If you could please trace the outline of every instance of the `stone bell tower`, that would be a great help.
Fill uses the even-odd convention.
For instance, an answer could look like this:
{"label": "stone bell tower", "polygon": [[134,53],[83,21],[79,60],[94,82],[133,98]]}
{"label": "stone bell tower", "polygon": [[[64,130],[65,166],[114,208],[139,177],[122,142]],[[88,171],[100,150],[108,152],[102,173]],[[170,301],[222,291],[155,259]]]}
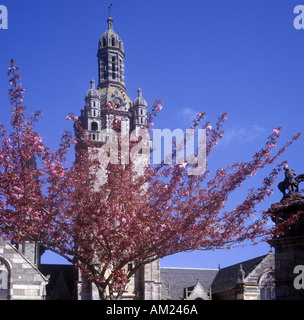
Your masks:
{"label": "stone bell tower", "polygon": [[[108,28],[99,39],[97,56],[98,64],[98,80],[97,87],[94,78],[90,82],[90,87],[85,96],[85,104],[81,112],[79,119],[82,125],[94,142],[94,147],[99,148],[107,142],[111,137],[111,133],[113,126],[114,117],[118,118],[121,122],[121,133],[126,132],[138,131],[139,128],[147,129],[147,103],[142,94],[142,90],[138,89],[137,96],[133,102],[126,92],[125,79],[125,56],[123,43],[121,39],[113,29],[113,19],[110,15],[107,20]],[[127,287],[127,292],[124,294],[123,299],[160,299],[160,291],[161,287],[159,261],[157,260],[141,268],[130,281]],[[98,295],[80,275],[78,283],[78,299],[98,299]],[[102,172],[100,176],[106,177]]]}
{"label": "stone bell tower", "polygon": [[113,27],[113,19],[110,15],[107,20],[108,24],[108,30],[104,32],[99,41],[98,54],[97,52],[98,62],[98,87],[99,89],[110,87],[108,86],[119,88],[125,91],[124,65],[124,61],[125,55],[124,50],[123,43],[119,36],[114,32]]}
{"label": "stone bell tower", "polygon": [[[125,56],[123,43],[121,39],[113,29],[113,19],[110,15],[107,20],[108,25],[108,29],[104,32],[99,40],[97,56],[98,60],[98,79],[97,88],[94,78],[90,82],[90,88],[87,92],[85,98],[85,105],[81,113],[80,119],[84,128],[87,130],[97,147],[102,145],[106,142],[107,138],[104,130],[111,129],[113,125],[114,114],[119,116],[122,123],[122,129],[130,132],[136,129],[143,128],[147,128],[147,103],[142,94],[142,90],[138,89],[137,97],[133,102],[126,92],[125,79]],[[108,105],[116,106],[115,110]]]}

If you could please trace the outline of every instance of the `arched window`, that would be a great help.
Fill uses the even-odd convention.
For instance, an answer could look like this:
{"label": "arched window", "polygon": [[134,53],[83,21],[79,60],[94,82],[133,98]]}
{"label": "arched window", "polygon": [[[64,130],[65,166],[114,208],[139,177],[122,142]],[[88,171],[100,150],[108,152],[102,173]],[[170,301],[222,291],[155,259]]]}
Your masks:
{"label": "arched window", "polygon": [[102,66],[101,73],[102,71],[103,80],[107,79],[108,75],[108,61],[107,57],[104,57],[102,61]]}
{"label": "arched window", "polygon": [[118,72],[119,81],[123,81],[122,76],[122,61],[120,58],[119,63],[119,74]]}
{"label": "arched window", "polygon": [[9,271],[8,266],[5,261],[5,260],[0,257],[0,300],[8,300],[9,298]]}
{"label": "arched window", "polygon": [[93,131],[97,131],[98,129],[98,124],[96,122],[92,122],[91,126],[91,130]]}
{"label": "arched window", "polygon": [[115,39],[116,38],[112,37],[112,46],[115,46]]}
{"label": "arched window", "polygon": [[102,38],[102,43],[103,47],[106,47],[106,38]]}
{"label": "arched window", "polygon": [[115,57],[112,57],[112,78],[115,79],[116,64],[116,60]]}
{"label": "arched window", "polygon": [[261,279],[259,287],[260,287],[260,300],[274,300],[275,298],[275,284],[274,282],[275,278],[273,273],[268,273],[264,275],[263,276]]}

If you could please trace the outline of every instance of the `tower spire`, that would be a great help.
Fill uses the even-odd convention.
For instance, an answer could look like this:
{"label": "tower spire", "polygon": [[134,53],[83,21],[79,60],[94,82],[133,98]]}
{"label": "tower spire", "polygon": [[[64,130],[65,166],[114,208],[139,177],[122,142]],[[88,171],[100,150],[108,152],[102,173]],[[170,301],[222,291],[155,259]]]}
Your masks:
{"label": "tower spire", "polygon": [[108,24],[108,30],[104,32],[99,41],[99,46],[97,55],[98,59],[99,76],[98,83],[98,88],[114,87],[119,88],[125,91],[124,66],[124,59],[125,55],[124,52],[123,43],[121,39],[113,29],[113,19],[111,16],[111,11],[112,3],[109,7],[108,5],[109,15],[107,20]]}

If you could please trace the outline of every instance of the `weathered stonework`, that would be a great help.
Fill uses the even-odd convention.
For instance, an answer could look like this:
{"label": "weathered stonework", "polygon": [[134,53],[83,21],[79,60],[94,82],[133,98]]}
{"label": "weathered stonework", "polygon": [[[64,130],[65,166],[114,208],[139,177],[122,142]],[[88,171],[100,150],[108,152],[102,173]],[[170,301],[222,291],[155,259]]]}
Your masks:
{"label": "weathered stonework", "polygon": [[[212,289],[212,298],[216,300],[254,300],[275,299],[274,274],[274,254],[271,250],[268,255],[248,260],[238,264],[221,269],[219,271],[213,282],[211,289]],[[265,282],[266,279],[271,281]]]}
{"label": "weathered stonework", "polygon": [[46,292],[45,288],[48,281],[46,277],[42,275],[35,265],[30,262],[26,257],[11,244],[0,238],[0,299],[17,300],[40,300],[45,299]]}
{"label": "weathered stonework", "polygon": [[271,241],[271,245],[275,247],[275,272],[276,292],[276,296],[278,300],[304,300],[304,289],[297,290],[294,286],[294,279],[298,275],[294,273],[294,268],[299,265],[304,265],[304,236],[294,236],[296,237],[279,238]]}
{"label": "weathered stonework", "polygon": [[[298,220],[280,236],[269,241],[269,242],[275,249],[275,272],[276,294],[276,298],[279,300],[304,300],[304,289],[296,289],[294,285],[294,279],[298,275],[294,273],[294,268],[300,265],[304,266],[304,224],[303,217],[300,216],[299,220]],[[281,202],[282,206],[277,206],[277,204],[272,205],[272,208],[279,208],[274,210],[274,216],[273,220],[277,224],[286,219],[292,214],[296,212],[303,212],[304,208],[304,198],[301,194],[294,192],[284,197]]]}
{"label": "weathered stonework", "polygon": [[141,298],[143,300],[157,300],[161,299],[161,285],[162,283],[160,277],[160,269],[159,260],[156,260],[144,266],[140,269],[140,273],[139,277],[141,285],[141,293],[142,291]]}

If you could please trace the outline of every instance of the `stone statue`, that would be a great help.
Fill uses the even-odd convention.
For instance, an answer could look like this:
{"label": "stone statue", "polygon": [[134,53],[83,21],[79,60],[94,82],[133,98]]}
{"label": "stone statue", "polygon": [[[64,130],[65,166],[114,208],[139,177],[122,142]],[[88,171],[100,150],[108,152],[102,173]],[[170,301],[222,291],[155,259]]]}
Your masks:
{"label": "stone statue", "polygon": [[302,181],[304,181],[304,174],[301,174],[297,176],[296,175],[295,171],[288,167],[288,165],[287,164],[284,168],[285,172],[285,177],[284,181],[280,182],[278,185],[279,190],[283,193],[283,197],[287,196],[286,195],[286,190],[288,190],[289,194],[300,191],[299,190],[299,183]]}
{"label": "stone statue", "polygon": [[[281,203],[275,203],[271,205],[270,212],[272,217],[272,221],[277,225],[285,221],[289,218],[294,214],[298,214],[300,212],[304,212],[304,199],[303,195],[299,191],[299,183],[304,181],[304,174],[296,175],[295,171],[288,167],[288,165],[284,166],[285,179],[278,184],[278,189],[284,194],[280,202]],[[298,217],[293,224],[284,231],[284,237],[291,236],[304,235],[304,220],[298,220],[297,221]]]}

